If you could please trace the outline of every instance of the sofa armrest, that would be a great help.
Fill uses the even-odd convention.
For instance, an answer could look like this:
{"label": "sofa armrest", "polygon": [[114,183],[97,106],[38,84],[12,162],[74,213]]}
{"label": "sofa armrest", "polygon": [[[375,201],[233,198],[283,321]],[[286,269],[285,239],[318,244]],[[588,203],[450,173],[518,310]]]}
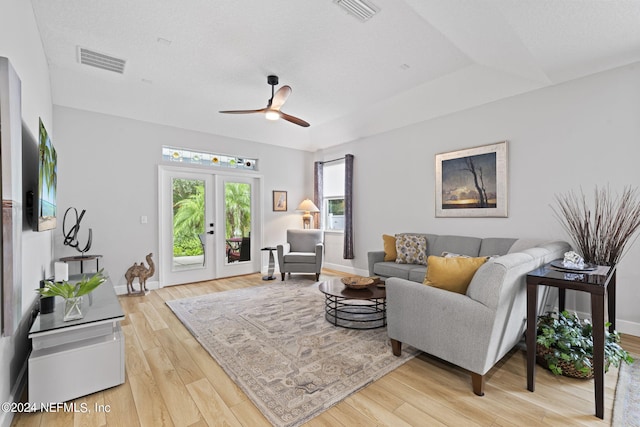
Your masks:
{"label": "sofa armrest", "polygon": [[280,271],[284,271],[284,255],[285,255],[290,252],[290,245],[287,241],[287,243],[281,244],[276,247],[277,251],[277,255],[279,267],[280,267]]}
{"label": "sofa armrest", "polygon": [[324,246],[323,243],[319,243],[315,245],[316,263],[317,270],[318,274],[321,270],[323,259],[324,250]]}
{"label": "sofa armrest", "polygon": [[387,315],[387,331],[389,337],[412,346],[462,367],[481,374],[485,374],[486,350],[490,340],[495,314],[494,310],[462,294],[452,292],[403,279],[393,277],[386,280]]}
{"label": "sofa armrest", "polygon": [[384,260],[385,252],[383,251],[371,251],[367,254],[368,258],[368,262],[369,276],[371,277],[375,275],[374,272],[374,264],[378,262],[383,262]]}

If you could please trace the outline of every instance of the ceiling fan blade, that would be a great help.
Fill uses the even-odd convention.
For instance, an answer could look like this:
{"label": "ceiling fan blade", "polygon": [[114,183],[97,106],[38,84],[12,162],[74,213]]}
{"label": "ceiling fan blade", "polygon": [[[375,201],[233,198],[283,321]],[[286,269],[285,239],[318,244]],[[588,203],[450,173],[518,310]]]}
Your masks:
{"label": "ceiling fan blade", "polygon": [[235,110],[219,111],[219,113],[236,114],[246,114],[259,113],[263,113],[268,109],[264,108],[263,109],[251,110]]}
{"label": "ceiling fan blade", "polygon": [[285,85],[278,89],[274,95],[270,107],[272,109],[279,110],[286,101],[290,94],[291,94],[292,90],[290,86]]}
{"label": "ceiling fan blade", "polygon": [[280,114],[281,118],[285,120],[303,127],[309,127],[310,125],[309,123],[301,119],[287,114],[280,111]]}

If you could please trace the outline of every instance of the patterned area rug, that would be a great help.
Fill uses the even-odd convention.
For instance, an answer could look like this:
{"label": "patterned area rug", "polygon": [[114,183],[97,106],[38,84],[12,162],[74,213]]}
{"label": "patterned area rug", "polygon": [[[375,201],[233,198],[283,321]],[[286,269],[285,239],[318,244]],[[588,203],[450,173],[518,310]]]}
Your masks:
{"label": "patterned area rug", "polygon": [[167,304],[194,336],[248,396],[272,424],[283,427],[298,426],[414,357],[419,352],[406,345],[400,357],[393,357],[385,328],[370,330],[349,330],[331,325],[324,317],[324,296],[318,289],[318,284],[302,284],[290,281],[273,284],[223,292],[167,302]]}
{"label": "patterned area rug", "polygon": [[640,362],[636,356],[634,356],[635,360],[631,366],[624,363],[620,365],[614,404],[612,426],[617,427],[640,427]]}

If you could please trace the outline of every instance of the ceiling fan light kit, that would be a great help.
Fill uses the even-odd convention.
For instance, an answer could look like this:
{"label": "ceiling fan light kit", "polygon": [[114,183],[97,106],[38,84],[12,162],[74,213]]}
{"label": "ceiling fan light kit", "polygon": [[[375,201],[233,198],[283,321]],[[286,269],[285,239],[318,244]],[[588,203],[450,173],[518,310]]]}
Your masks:
{"label": "ceiling fan light kit", "polygon": [[278,77],[274,75],[267,76],[267,82],[271,87],[272,96],[269,100],[266,108],[254,110],[231,110],[219,111],[220,113],[233,114],[243,114],[264,113],[266,119],[274,121],[281,118],[285,120],[303,127],[310,127],[309,123],[297,117],[286,114],[280,110],[282,106],[292,92],[291,87],[286,85],[275,91],[275,86],[278,85],[279,81]]}
{"label": "ceiling fan light kit", "polygon": [[280,115],[279,112],[270,110],[269,110],[265,112],[265,117],[267,120],[271,120],[274,121],[280,119]]}

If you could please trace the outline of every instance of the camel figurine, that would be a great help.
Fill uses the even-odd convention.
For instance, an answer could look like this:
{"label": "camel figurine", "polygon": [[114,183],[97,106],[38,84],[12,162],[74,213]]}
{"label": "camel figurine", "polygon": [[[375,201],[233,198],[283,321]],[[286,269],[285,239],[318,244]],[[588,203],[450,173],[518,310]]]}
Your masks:
{"label": "camel figurine", "polygon": [[146,280],[153,275],[155,271],[155,267],[152,258],[153,253],[149,253],[146,257],[147,262],[150,267],[146,268],[143,261],[139,265],[135,263],[126,271],[125,276],[127,283],[128,294],[131,295],[134,291],[133,286],[133,282],[134,278],[138,277],[140,289],[137,293],[141,294],[148,292],[146,285]]}

